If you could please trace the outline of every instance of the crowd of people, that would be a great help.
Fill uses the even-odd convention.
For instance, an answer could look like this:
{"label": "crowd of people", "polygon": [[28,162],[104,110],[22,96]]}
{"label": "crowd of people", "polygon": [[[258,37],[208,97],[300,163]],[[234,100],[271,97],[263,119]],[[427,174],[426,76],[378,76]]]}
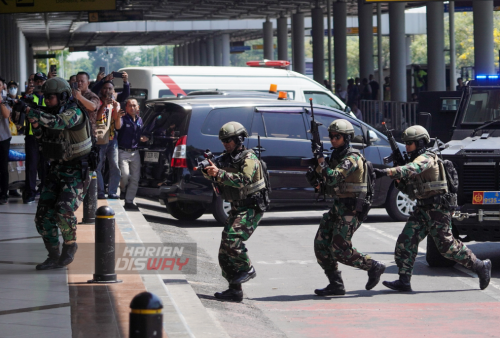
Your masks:
{"label": "crowd of people", "polygon": [[[69,77],[67,81],[71,88],[71,100],[87,113],[95,141],[99,150],[99,163],[97,169],[98,199],[125,199],[124,208],[137,211],[137,207],[133,202],[137,191],[140,174],[140,157],[138,149],[139,142],[145,142],[149,139],[141,134],[143,125],[137,100],[130,98],[130,85],[127,72],[121,72],[121,79],[114,78],[112,73],[107,75],[103,72],[98,74],[95,82],[91,82],[91,76],[83,71]],[[47,73],[38,72],[29,76],[24,92],[21,92],[19,84],[12,80],[8,82],[0,76],[0,111],[2,115],[0,122],[0,204],[7,204],[10,197],[22,197],[24,204],[33,203],[44,187],[47,174],[49,170],[49,159],[45,158],[38,139],[33,132],[33,125],[22,108],[23,106],[36,107],[42,110],[46,108],[46,97],[44,97],[44,86],[47,80],[57,77],[57,70]],[[25,135],[25,186],[21,195],[17,190],[9,190],[9,152],[11,136]],[[116,80],[123,83],[121,92],[115,92]],[[118,196],[118,187],[121,188]]]}

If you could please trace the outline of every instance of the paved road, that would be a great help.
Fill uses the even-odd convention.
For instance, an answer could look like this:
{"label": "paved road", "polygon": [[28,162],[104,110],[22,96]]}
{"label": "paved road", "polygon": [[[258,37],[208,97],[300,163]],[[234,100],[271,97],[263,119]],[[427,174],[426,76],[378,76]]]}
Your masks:
{"label": "paved road", "polygon": [[[459,266],[452,268],[430,268],[425,261],[425,241],[421,243],[412,281],[413,293],[397,293],[379,284],[372,292],[364,289],[367,279],[366,272],[349,267],[341,266],[347,292],[345,296],[329,297],[314,296],[313,289],[327,285],[327,280],[315,259],[313,248],[313,241],[322,211],[290,211],[268,212],[261,224],[247,244],[249,252],[259,276],[244,285],[245,299],[241,304],[220,302],[213,298],[213,293],[226,287],[225,281],[220,275],[217,259],[221,228],[210,215],[204,215],[200,220],[186,224],[180,223],[163,212],[164,208],[155,203],[139,200],[141,210],[165,242],[196,242],[198,246],[198,273],[187,278],[204,304],[232,337],[444,337],[455,336],[500,337],[498,322],[500,315],[500,267],[500,243],[468,243],[469,247],[481,258],[490,258],[493,263],[493,279],[486,291],[479,291],[479,281],[473,273]],[[398,277],[393,255],[395,241],[403,226],[401,222],[393,222],[382,209],[374,209],[367,221],[354,235],[354,247],[378,260],[384,261],[388,267],[381,280],[393,280]]]}

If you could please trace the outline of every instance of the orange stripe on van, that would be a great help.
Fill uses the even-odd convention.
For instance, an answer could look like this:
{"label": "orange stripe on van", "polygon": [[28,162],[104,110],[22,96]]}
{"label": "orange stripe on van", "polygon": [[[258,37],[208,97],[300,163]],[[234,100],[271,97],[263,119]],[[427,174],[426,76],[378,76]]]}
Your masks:
{"label": "orange stripe on van", "polygon": [[170,76],[166,75],[157,75],[157,76],[169,89],[176,97],[178,94],[187,95],[173,80]]}

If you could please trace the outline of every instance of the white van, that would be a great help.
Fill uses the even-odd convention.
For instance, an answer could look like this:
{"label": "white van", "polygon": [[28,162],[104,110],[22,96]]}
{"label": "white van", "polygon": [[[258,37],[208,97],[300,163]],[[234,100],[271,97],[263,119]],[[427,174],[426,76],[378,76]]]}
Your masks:
{"label": "white van", "polygon": [[299,73],[285,69],[250,67],[222,67],[200,66],[160,66],[158,67],[130,67],[119,69],[128,73],[131,86],[131,96],[140,100],[146,100],[160,98],[175,97],[179,94],[185,95],[193,91],[215,89],[222,91],[226,90],[235,91],[257,91],[268,92],[270,84],[276,84],[278,91],[286,91],[289,99],[306,102],[312,97],[315,104],[324,105],[348,112],[350,110],[337,96],[315,81]]}

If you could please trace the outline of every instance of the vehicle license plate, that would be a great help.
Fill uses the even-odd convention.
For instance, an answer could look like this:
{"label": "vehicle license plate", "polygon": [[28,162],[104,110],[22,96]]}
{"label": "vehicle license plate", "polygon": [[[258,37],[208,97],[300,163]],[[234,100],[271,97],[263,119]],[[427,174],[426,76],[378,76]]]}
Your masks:
{"label": "vehicle license plate", "polygon": [[158,162],[159,160],[159,152],[145,152],[144,161],[147,162]]}
{"label": "vehicle license plate", "polygon": [[474,191],[473,194],[473,204],[500,204],[500,191]]}

